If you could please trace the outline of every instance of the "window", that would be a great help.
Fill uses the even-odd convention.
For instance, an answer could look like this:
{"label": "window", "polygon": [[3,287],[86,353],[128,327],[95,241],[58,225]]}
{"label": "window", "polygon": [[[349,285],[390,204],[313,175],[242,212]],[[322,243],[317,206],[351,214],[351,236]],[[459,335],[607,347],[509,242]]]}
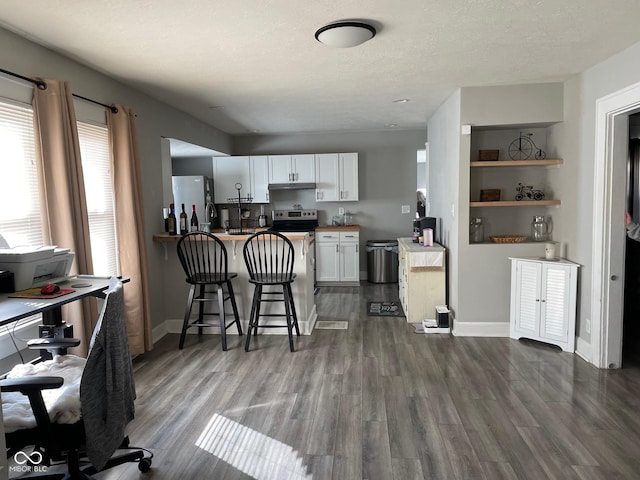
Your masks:
{"label": "window", "polygon": [[0,233],[11,246],[26,245],[38,246],[43,244],[43,222],[39,175],[34,144],[33,113],[31,106],[0,99],[0,171],[2,171],[2,187],[0,191]]}
{"label": "window", "polygon": [[118,275],[114,190],[109,149],[108,132],[106,126],[81,122],[77,122],[77,127],[81,153],[86,196],[94,273],[103,276]]}

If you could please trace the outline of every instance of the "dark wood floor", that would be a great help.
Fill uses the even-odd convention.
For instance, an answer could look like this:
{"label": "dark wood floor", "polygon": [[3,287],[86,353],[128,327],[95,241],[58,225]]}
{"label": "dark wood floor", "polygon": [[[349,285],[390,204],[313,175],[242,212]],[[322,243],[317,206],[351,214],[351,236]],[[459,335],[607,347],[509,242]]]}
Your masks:
{"label": "dark wood floor", "polygon": [[[470,338],[416,334],[403,317],[368,317],[366,301],[397,299],[396,286],[364,285],[359,288],[322,288],[317,297],[320,320],[348,320],[348,330],[318,330],[296,341],[297,352],[289,353],[286,337],[262,335],[252,342],[253,350],[245,354],[239,337],[230,337],[228,352],[221,352],[219,335],[189,336],[183,351],[177,350],[178,336],[170,335],[161,340],[152,352],[134,360],[138,396],[136,418],[130,426],[131,441],[151,449],[155,455],[149,479],[338,479],[545,479],[640,479],[640,372],[637,365],[612,372],[595,369],[576,356],[542,344],[501,338]],[[99,475],[100,479],[128,479],[140,476],[135,466],[122,466]]]}

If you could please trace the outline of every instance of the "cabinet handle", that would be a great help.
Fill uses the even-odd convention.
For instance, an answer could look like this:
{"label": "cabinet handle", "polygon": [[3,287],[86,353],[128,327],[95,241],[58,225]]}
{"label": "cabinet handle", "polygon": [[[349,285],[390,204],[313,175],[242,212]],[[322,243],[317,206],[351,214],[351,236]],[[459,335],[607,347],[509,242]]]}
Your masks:
{"label": "cabinet handle", "polygon": [[267,192],[266,195],[266,201],[269,202],[269,192]]}
{"label": "cabinet handle", "polygon": [[336,244],[336,252],[339,253],[339,246],[340,245]]}
{"label": "cabinet handle", "polygon": [[356,245],[356,253],[359,253],[359,245]]}

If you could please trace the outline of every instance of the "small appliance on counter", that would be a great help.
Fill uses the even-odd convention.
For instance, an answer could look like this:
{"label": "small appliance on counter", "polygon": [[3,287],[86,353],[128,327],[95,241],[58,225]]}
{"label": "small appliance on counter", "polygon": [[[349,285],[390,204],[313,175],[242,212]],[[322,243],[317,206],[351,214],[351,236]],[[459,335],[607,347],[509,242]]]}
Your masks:
{"label": "small appliance on counter", "polygon": [[433,241],[438,243],[437,230],[436,228],[437,224],[437,219],[434,217],[420,217],[413,220],[413,228],[412,239],[413,243],[418,243],[421,236],[423,236],[424,229],[431,229],[433,233]]}
{"label": "small appliance on counter", "polygon": [[264,205],[260,205],[260,214],[258,220],[259,227],[266,227],[267,222],[267,218],[264,212]]}

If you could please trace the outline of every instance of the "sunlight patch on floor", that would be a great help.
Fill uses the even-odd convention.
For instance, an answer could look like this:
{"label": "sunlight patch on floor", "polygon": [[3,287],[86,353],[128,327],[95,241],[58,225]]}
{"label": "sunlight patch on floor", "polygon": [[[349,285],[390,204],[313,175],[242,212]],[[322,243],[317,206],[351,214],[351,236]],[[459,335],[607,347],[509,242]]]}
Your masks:
{"label": "sunlight patch on floor", "polygon": [[196,442],[196,446],[214,455],[239,470],[257,480],[276,480],[284,478],[299,480],[312,480],[312,475],[307,473],[302,461],[293,448],[281,442],[232,420],[218,414],[214,414]]}

